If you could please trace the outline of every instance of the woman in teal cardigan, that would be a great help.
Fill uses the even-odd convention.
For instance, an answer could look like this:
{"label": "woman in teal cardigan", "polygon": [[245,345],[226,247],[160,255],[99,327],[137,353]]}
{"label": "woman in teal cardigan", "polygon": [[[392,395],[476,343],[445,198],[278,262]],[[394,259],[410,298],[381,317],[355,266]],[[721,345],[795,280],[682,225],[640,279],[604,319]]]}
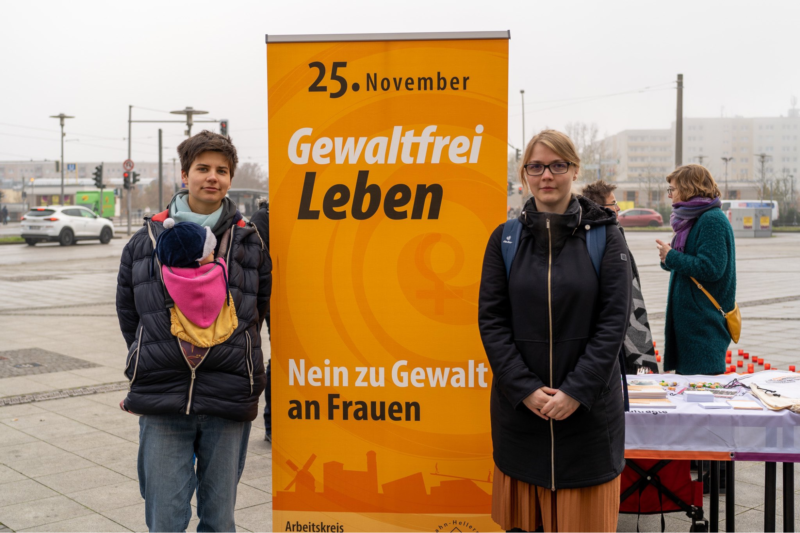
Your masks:
{"label": "woman in teal cardigan", "polygon": [[666,313],[664,371],[674,370],[683,375],[701,374],[708,375],[720,374],[725,371],[725,353],[731,341],[725,318],[690,278],[694,277],[716,299],[725,311],[733,310],[735,303],[736,279],[734,236],[730,223],[721,209],[720,191],[709,171],[704,167],[692,164],[679,167],[667,177],[669,195],[673,201],[673,212],[670,219],[675,234],[670,245],[657,239],[662,268],[671,272]]}

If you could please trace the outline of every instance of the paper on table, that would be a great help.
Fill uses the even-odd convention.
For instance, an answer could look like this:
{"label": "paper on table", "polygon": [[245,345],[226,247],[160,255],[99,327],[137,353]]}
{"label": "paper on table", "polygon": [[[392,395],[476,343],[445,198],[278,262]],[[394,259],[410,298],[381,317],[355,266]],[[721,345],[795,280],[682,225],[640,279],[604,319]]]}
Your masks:
{"label": "paper on table", "polygon": [[722,402],[698,402],[699,406],[705,409],[730,409],[732,406],[726,403]]}
{"label": "paper on table", "polygon": [[629,401],[631,408],[646,408],[669,409],[675,409],[677,406],[668,399],[648,399],[640,398],[636,399],[632,398]]}
{"label": "paper on table", "polygon": [[629,398],[634,399],[634,398],[643,399],[655,399],[660,398],[662,399],[667,397],[667,393],[660,385],[639,385],[629,384],[628,386]]}
{"label": "paper on table", "polygon": [[757,402],[750,400],[728,400],[727,403],[735,409],[750,410],[764,410]]}

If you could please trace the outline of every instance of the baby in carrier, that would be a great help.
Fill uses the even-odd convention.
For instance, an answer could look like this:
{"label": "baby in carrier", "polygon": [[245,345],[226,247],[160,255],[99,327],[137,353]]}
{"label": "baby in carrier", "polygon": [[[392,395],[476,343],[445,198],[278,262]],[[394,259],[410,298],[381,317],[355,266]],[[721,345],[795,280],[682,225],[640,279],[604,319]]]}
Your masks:
{"label": "baby in carrier", "polygon": [[163,224],[165,230],[158,236],[154,258],[160,265],[165,287],[174,304],[170,309],[171,317],[171,333],[178,338],[184,357],[194,369],[200,364],[210,348],[227,340],[239,324],[228,286],[227,266],[223,258],[214,258],[214,251],[217,241],[210,228],[191,222],[177,222],[168,217]]}
{"label": "baby in carrier", "polygon": [[[192,371],[201,364],[211,348],[226,341],[238,326],[238,320],[228,286],[227,266],[223,258],[214,259],[214,251],[217,241],[210,228],[191,222],[176,222],[168,217],[163,224],[165,229],[158,237],[151,265],[151,277],[155,277],[153,266],[159,265],[170,305],[171,334],[177,337],[183,356]],[[120,408],[130,413],[122,400]]]}

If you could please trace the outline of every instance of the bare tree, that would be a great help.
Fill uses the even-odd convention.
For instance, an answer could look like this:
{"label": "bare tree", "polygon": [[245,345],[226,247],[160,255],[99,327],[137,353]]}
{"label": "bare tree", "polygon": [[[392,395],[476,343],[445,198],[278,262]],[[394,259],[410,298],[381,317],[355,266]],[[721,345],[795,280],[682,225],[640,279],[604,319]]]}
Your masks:
{"label": "bare tree", "polygon": [[268,174],[258,163],[243,163],[237,168],[232,181],[232,187],[243,189],[251,189],[266,190],[268,186]]}
{"label": "bare tree", "polygon": [[783,220],[793,208],[796,208],[796,192],[793,181],[794,177],[788,168],[783,168],[780,175],[773,177],[768,183],[768,187],[763,193],[764,199],[771,199],[778,202],[780,215]]}
{"label": "bare tree", "polygon": [[523,162],[518,160],[515,153],[509,153],[507,163],[507,182],[515,184],[519,184],[519,175],[518,171]]}
{"label": "bare tree", "polygon": [[581,167],[578,179],[582,181],[594,181],[598,176],[597,170],[603,155],[603,143],[598,140],[598,128],[596,123],[589,124],[579,121],[568,123],[565,128],[565,132],[572,140],[581,159]]}
{"label": "bare tree", "polygon": [[523,162],[517,160],[515,153],[509,153],[507,163],[507,180],[508,184],[507,197],[507,205],[509,218],[513,217],[518,215],[523,205],[523,200],[528,197],[522,195],[521,186],[519,175],[519,170]]}
{"label": "bare tree", "polygon": [[663,175],[654,171],[652,163],[648,163],[646,167],[646,172],[638,177],[640,192],[643,186],[646,192],[645,207],[650,208],[652,207],[654,192],[658,192],[657,207],[661,207],[663,182]]}

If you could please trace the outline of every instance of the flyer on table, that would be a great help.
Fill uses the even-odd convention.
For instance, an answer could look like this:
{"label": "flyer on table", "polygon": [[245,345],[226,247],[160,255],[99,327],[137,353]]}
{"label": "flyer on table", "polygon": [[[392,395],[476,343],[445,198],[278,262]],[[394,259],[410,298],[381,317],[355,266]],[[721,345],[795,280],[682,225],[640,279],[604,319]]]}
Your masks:
{"label": "flyer on table", "polygon": [[272,332],[273,524],[274,531],[477,531],[498,530],[490,516],[493,466],[489,414],[491,373],[477,327],[479,285],[483,256],[489,235],[506,217],[508,32],[331,36],[267,36],[271,253],[273,260]]}

